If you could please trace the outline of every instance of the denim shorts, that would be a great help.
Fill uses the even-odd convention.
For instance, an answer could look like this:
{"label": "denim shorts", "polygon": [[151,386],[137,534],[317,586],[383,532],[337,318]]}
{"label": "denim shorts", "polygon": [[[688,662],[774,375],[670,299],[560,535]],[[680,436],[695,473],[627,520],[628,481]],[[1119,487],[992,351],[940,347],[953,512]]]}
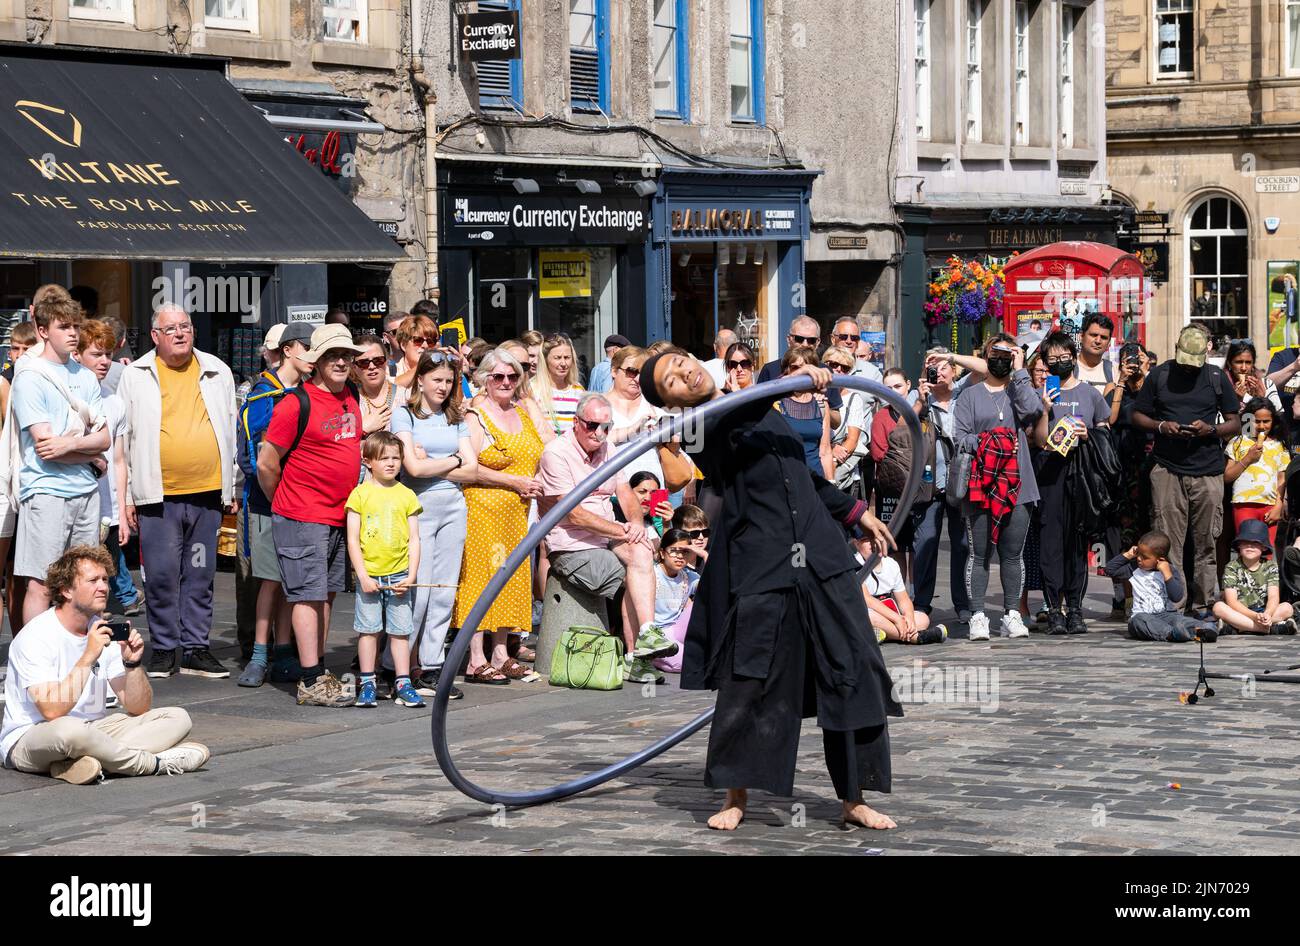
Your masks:
{"label": "denim shorts", "polygon": [[372,576],[381,588],[374,594],[361,591],[358,586],[354,610],[354,630],[360,634],[376,634],[382,631],[393,637],[409,637],[413,632],[413,601],[415,590],[411,589],[400,595],[394,595],[389,589],[407,577],[407,572],[403,571],[389,576]]}

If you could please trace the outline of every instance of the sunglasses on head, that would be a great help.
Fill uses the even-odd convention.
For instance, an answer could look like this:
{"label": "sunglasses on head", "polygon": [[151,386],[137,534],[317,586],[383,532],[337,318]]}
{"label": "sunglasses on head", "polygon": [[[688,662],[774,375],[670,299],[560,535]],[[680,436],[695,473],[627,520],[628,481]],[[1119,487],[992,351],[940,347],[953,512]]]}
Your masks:
{"label": "sunglasses on head", "polygon": [[703,529],[683,530],[688,539],[693,541],[701,538],[706,539],[710,538],[711,530],[708,528],[701,528]]}
{"label": "sunglasses on head", "polygon": [[663,555],[671,555],[675,557],[683,557],[689,554],[691,550],[689,548],[681,547],[672,547],[663,550]]}
{"label": "sunglasses on head", "polygon": [[363,370],[372,369],[387,365],[387,359],[383,356],[368,358],[356,358],[353,363],[359,368]]}
{"label": "sunglasses on head", "polygon": [[613,425],[612,421],[602,422],[596,422],[587,420],[583,418],[576,418],[576,422],[582,424],[588,432],[593,433],[599,430],[607,433],[611,429]]}
{"label": "sunglasses on head", "polygon": [[747,370],[752,370],[753,362],[749,359],[741,359],[741,360],[728,361],[728,367],[734,369]]}
{"label": "sunglasses on head", "polygon": [[797,345],[810,346],[816,346],[820,340],[818,337],[808,337],[792,334],[788,337]]}
{"label": "sunglasses on head", "polygon": [[511,372],[509,373],[493,373],[488,375],[488,378],[495,383],[513,383],[517,381],[519,377],[518,373]]}
{"label": "sunglasses on head", "polygon": [[455,363],[459,362],[459,356],[442,352],[432,352],[427,356],[432,364]]}

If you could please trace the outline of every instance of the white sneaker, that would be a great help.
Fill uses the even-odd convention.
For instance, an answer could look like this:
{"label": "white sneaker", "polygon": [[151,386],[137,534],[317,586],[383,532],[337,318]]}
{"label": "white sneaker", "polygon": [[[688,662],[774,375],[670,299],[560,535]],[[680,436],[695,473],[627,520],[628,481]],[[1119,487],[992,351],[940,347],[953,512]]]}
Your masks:
{"label": "white sneaker", "polygon": [[173,776],[199,769],[210,759],[210,751],[205,745],[195,742],[183,742],[172,748],[157,754],[158,766],[155,774]]}
{"label": "white sneaker", "polygon": [[1023,622],[1021,614],[1017,611],[1009,611],[1001,618],[1001,630],[1003,635],[1009,638],[1029,638],[1029,631]]}
{"label": "white sneaker", "polygon": [[989,625],[987,616],[982,613],[975,613],[970,617],[969,624],[969,640],[974,641],[986,641],[990,639]]}

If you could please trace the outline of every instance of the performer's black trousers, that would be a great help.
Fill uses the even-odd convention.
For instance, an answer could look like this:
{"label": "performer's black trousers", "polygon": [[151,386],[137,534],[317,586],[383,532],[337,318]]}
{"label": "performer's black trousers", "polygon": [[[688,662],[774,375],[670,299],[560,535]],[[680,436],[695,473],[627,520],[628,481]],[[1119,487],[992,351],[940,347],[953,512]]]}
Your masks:
{"label": "performer's black trousers", "polygon": [[1052,456],[1043,466],[1043,472],[1038,481],[1040,496],[1040,565],[1045,603],[1049,610],[1059,610],[1063,604],[1066,608],[1080,608],[1087,588],[1087,567],[1088,543],[1076,527],[1072,513],[1072,499],[1069,494],[1064,460]]}
{"label": "performer's black trousers", "polygon": [[[815,666],[811,645],[794,614],[780,622],[771,669],[765,680],[726,674],[719,687],[715,715],[711,724],[705,779],[707,787],[763,790],[780,796],[792,796],[802,717],[814,715],[816,705]],[[857,800],[862,790],[888,793],[891,788],[891,768],[887,724],[850,731],[823,730],[824,756],[838,799]],[[862,634],[873,633],[868,626],[863,628]]]}

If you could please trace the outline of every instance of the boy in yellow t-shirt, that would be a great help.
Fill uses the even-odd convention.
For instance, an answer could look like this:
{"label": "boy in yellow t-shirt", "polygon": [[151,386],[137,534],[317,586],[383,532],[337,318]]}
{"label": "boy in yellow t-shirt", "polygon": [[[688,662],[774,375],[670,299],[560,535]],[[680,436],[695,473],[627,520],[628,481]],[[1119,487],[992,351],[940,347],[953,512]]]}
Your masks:
{"label": "boy in yellow t-shirt", "polygon": [[379,632],[387,632],[396,674],[393,698],[400,706],[421,707],[426,705],[410,683],[410,638],[413,632],[412,599],[407,593],[418,571],[420,553],[418,519],[423,507],[412,490],[396,481],[402,466],[403,444],[393,433],[383,430],[369,434],[362,443],[362,457],[371,477],[353,490],[346,501],[348,554],[357,579],[354,628],[358,634],[358,658],[362,677],[355,706],[376,707],[375,671]]}

